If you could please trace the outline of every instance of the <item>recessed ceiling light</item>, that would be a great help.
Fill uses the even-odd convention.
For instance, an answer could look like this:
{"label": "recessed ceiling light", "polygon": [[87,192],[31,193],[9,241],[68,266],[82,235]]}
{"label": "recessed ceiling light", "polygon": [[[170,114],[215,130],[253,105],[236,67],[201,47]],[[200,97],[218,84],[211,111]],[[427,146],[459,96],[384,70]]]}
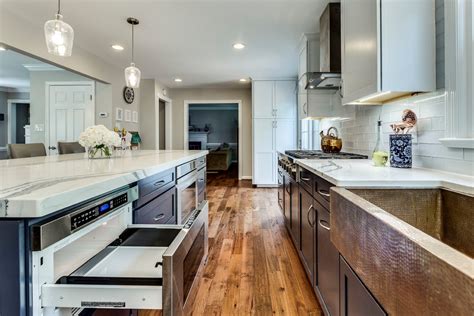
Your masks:
{"label": "recessed ceiling light", "polygon": [[238,81],[243,82],[247,82],[247,79],[246,78],[242,78]]}
{"label": "recessed ceiling light", "polygon": [[182,79],[179,78],[175,78],[174,81],[177,82],[182,82]]}
{"label": "recessed ceiling light", "polygon": [[116,44],[115,44],[111,46],[114,50],[120,51],[124,50],[124,47],[120,45]]}
{"label": "recessed ceiling light", "polygon": [[4,46],[0,46],[0,51],[6,51],[6,48]]}
{"label": "recessed ceiling light", "polygon": [[234,45],[233,43],[233,48],[236,49],[241,50],[245,48],[245,44],[241,43],[235,43]]}

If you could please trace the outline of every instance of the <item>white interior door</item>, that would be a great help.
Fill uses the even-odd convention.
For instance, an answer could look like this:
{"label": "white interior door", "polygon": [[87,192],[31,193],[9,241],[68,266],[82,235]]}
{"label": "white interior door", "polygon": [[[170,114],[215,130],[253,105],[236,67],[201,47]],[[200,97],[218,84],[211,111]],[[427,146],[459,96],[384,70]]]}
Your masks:
{"label": "white interior door", "polygon": [[78,141],[80,133],[90,126],[94,125],[94,100],[93,85],[53,85],[49,86],[49,136],[48,143],[49,155],[58,154],[57,145],[58,141],[68,141],[66,142]]}

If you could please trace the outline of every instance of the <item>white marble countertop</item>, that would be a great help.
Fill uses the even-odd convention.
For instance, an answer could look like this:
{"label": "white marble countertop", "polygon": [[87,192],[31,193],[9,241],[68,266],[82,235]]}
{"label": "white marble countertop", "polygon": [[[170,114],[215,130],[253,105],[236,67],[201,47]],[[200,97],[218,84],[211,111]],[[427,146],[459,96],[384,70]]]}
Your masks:
{"label": "white marble countertop", "polygon": [[371,160],[343,159],[328,160],[306,159],[297,159],[296,163],[337,186],[352,188],[422,188],[445,188],[451,190],[469,194],[474,194],[474,177],[465,175],[445,172],[431,169],[417,168],[406,169],[387,167],[377,167],[373,166]]}
{"label": "white marble countertop", "polygon": [[8,160],[0,160],[0,217],[41,217],[70,206],[119,188],[136,181],[205,155],[208,151],[172,150],[142,150],[122,152],[122,156],[109,159],[89,159],[83,154],[76,154],[18,159]]}

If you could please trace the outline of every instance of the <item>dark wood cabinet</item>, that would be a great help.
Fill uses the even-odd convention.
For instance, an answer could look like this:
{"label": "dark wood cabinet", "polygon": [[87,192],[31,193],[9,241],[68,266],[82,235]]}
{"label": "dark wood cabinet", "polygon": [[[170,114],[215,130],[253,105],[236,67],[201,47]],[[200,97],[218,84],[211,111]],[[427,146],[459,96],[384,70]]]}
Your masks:
{"label": "dark wood cabinet", "polygon": [[385,316],[387,314],[371,294],[345,260],[341,255],[340,257],[339,262],[340,278],[340,315],[343,316]]}
{"label": "dark wood cabinet", "polygon": [[291,192],[293,188],[292,186],[291,179],[288,175],[284,175],[284,210],[285,224],[288,226],[292,225],[291,224],[291,214],[292,210],[291,197]]}
{"label": "dark wood cabinet", "polygon": [[317,279],[316,286],[330,315],[339,315],[339,253],[337,249],[330,240],[330,212],[318,202],[314,200],[314,206],[317,212],[317,221],[316,225],[317,237],[317,258],[318,258],[316,266],[317,272]]}
{"label": "dark wood cabinet", "polygon": [[301,237],[300,244],[301,256],[303,260],[303,264],[305,268],[312,285],[314,285],[315,277],[315,269],[314,271],[315,263],[315,230],[314,226],[316,219],[316,215],[315,210],[313,204],[313,199],[311,194],[304,189],[300,187],[299,194],[300,207],[301,217]]}
{"label": "dark wood cabinet", "polygon": [[148,203],[139,208],[134,211],[134,224],[161,224],[176,223],[176,188],[171,188],[171,189],[157,197]]}
{"label": "dark wood cabinet", "polygon": [[297,249],[300,249],[300,222],[301,214],[299,202],[299,191],[297,182],[291,179],[291,205],[290,232],[292,236]]}

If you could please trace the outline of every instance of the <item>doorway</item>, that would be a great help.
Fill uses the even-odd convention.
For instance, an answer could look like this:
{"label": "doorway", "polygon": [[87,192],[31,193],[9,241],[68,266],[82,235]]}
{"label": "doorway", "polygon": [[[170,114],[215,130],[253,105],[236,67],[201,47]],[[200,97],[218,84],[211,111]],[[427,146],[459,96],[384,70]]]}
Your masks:
{"label": "doorway", "polygon": [[12,100],[7,100],[8,106],[8,113],[7,140],[9,144],[25,144],[30,143],[30,100],[18,100],[14,99]]}
{"label": "doorway", "polygon": [[217,100],[207,101],[202,100],[198,101],[185,101],[184,112],[184,149],[209,150],[209,154],[207,157],[207,168],[208,172],[218,174],[226,174],[235,178],[242,179],[242,154],[241,149],[242,131],[241,127],[242,123],[242,118],[241,100]]}
{"label": "doorway", "polygon": [[158,125],[159,131],[159,148],[157,149],[164,150],[166,149],[166,104],[164,100],[160,99],[159,101],[158,112],[159,121]]}
{"label": "doorway", "polygon": [[46,87],[48,92],[46,120],[49,127],[46,131],[46,143],[49,155],[53,155],[58,154],[57,147],[58,141],[62,141],[71,142],[78,141],[80,134],[88,127],[94,125],[95,121],[95,95],[93,82],[47,82]]}

